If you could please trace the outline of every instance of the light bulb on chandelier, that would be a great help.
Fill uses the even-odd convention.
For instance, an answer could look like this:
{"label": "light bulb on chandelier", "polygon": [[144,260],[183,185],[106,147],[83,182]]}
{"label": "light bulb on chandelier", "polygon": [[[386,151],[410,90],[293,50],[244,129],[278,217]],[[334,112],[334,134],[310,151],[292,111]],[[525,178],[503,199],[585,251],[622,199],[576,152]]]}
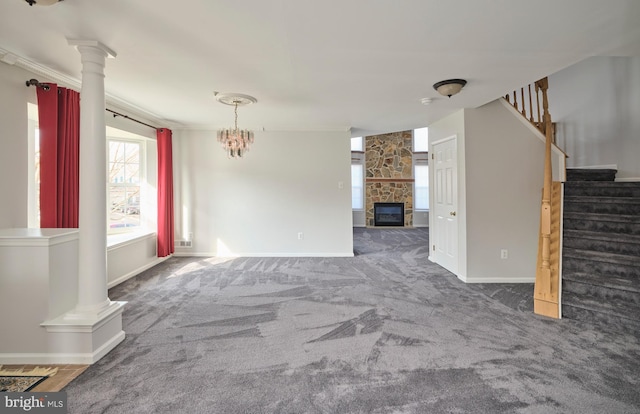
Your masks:
{"label": "light bulb on chandelier", "polygon": [[254,141],[254,135],[253,131],[241,129],[238,128],[238,105],[245,105],[258,102],[251,96],[239,94],[216,94],[216,99],[220,102],[225,104],[234,106],[235,122],[233,129],[223,129],[218,131],[217,138],[223,148],[227,153],[228,158],[242,158],[249,150]]}

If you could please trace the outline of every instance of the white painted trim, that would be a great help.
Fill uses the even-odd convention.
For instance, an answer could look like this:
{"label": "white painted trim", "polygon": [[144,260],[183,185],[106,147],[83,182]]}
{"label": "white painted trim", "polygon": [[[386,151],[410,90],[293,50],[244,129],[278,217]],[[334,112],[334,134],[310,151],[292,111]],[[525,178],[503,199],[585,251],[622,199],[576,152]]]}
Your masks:
{"label": "white painted trim", "polygon": [[172,257],[171,255],[164,257],[160,257],[153,261],[120,277],[110,282],[108,282],[107,287],[109,289],[135,276],[136,276],[144,271],[161,263]]}
{"label": "white painted trim", "polygon": [[14,228],[12,229],[0,229],[0,246],[5,247],[43,247],[52,246],[78,240],[78,229],[51,229],[29,228]]}
{"label": "white painted trim", "polygon": [[563,269],[563,259],[562,254],[563,250],[564,230],[564,209],[565,203],[564,196],[565,184],[564,181],[561,185],[560,198],[561,196],[560,205],[560,225],[559,246],[559,250],[558,279],[558,319],[562,319],[562,301]]}
{"label": "white painted trim", "polygon": [[465,278],[467,279],[462,281],[469,284],[480,283],[498,283],[502,284],[509,283],[531,283],[531,284],[535,283],[535,277],[517,277],[513,278],[507,277],[502,277],[498,278]]}
{"label": "white painted trim", "polygon": [[219,256],[213,252],[174,252],[172,256],[181,257],[215,257],[232,259],[252,257],[250,258],[261,257],[267,258],[282,257],[286,258],[289,257],[325,257],[329,258],[332,257],[354,257],[353,253],[318,253],[245,253],[239,253],[233,256]]}
{"label": "white painted trim", "polygon": [[91,362],[86,362],[92,364],[98,361],[113,349],[124,340],[126,335],[122,329],[121,331],[100,347],[91,354],[90,354],[92,358]]}
{"label": "white painted trim", "polygon": [[104,311],[96,316],[93,315],[87,316],[81,313],[74,313],[74,310],[66,313],[53,319],[48,320],[40,324],[49,332],[64,333],[92,333],[99,329],[115,318],[121,315],[127,302],[123,301],[112,301]]}
{"label": "white painted trim", "polygon": [[[540,139],[544,143],[546,140],[546,136],[536,127],[528,120],[524,118],[521,113],[516,110],[504,97],[497,99],[508,109],[515,115],[517,115],[516,118]],[[556,144],[552,143],[552,151],[559,155],[565,156],[564,152],[559,148]]]}
{"label": "white painted trim", "polygon": [[140,232],[130,233],[112,234],[107,236],[107,251],[116,250],[138,242],[146,238],[156,237],[156,231],[151,231],[149,232]]}
{"label": "white painted trim", "polygon": [[640,182],[640,177],[627,177],[623,178],[617,178],[616,177],[615,182]]}
{"label": "white painted trim", "polygon": [[0,354],[0,364],[8,365],[15,364],[81,364],[83,365],[92,364],[98,361],[125,339],[125,332],[121,331],[95,351],[91,353],[8,353]]}
{"label": "white painted trim", "polygon": [[[0,53],[2,61],[8,60],[5,63],[24,69],[36,75],[42,76],[64,86],[77,90],[81,89],[82,83],[80,79],[66,75],[62,73],[18,55],[0,47]],[[128,112],[133,116],[145,118],[151,124],[162,124],[172,129],[180,128],[180,124],[162,118],[158,115],[114,95],[106,91],[105,94],[107,107],[112,106],[124,112]]]}
{"label": "white painted trim", "polygon": [[613,169],[617,170],[618,168],[617,164],[609,164],[607,165],[598,165],[584,166],[580,166],[568,167],[567,170],[574,169]]}

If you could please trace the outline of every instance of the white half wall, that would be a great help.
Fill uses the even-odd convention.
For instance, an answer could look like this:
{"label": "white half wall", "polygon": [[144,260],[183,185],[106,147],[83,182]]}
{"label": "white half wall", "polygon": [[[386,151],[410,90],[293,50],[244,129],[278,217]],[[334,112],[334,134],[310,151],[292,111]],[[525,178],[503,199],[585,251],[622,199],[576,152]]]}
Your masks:
{"label": "white half wall", "polygon": [[228,159],[216,139],[216,131],[174,130],[174,157],[176,212],[176,240],[192,240],[192,248],[176,248],[176,255],[257,256],[353,256],[351,195],[350,132],[257,132],[251,151],[243,159]]}
{"label": "white half wall", "polygon": [[107,278],[108,288],[115,286],[158,264],[170,257],[157,258],[157,233],[150,233],[121,242],[107,248]]}
{"label": "white half wall", "polygon": [[640,181],[640,116],[640,57],[592,57],[549,76],[549,102],[552,119],[557,123],[556,130],[557,143],[569,155],[567,167],[584,167],[608,165],[618,165],[617,179],[632,181]]}

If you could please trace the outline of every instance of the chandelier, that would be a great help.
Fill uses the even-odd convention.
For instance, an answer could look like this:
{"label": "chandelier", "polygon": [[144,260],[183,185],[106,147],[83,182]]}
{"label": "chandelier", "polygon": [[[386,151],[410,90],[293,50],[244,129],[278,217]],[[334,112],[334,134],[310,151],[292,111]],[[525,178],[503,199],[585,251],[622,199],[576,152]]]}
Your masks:
{"label": "chandelier", "polygon": [[235,122],[233,129],[223,129],[218,131],[217,138],[223,148],[227,153],[228,158],[240,158],[244,156],[246,152],[250,150],[250,146],[254,141],[254,135],[253,131],[247,130],[242,130],[238,128],[238,106],[245,105],[258,102],[251,96],[239,94],[216,94],[216,99],[223,104],[234,106]]}

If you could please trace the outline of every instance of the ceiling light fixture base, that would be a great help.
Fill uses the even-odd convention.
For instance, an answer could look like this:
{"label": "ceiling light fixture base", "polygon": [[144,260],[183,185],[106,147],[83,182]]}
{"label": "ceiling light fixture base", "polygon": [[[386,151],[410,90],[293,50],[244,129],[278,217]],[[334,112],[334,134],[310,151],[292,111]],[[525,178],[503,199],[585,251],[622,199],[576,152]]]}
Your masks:
{"label": "ceiling light fixture base", "polygon": [[460,92],[462,88],[466,85],[467,81],[463,79],[449,79],[438,82],[433,85],[433,88],[441,94],[441,95],[450,97]]}
{"label": "ceiling light fixture base", "polygon": [[54,4],[60,1],[64,1],[62,0],[24,0],[31,6],[35,5],[44,6],[49,6]]}
{"label": "ceiling light fixture base", "polygon": [[257,103],[257,99],[251,96],[243,94],[235,93],[216,93],[215,96],[216,100],[221,103],[232,106],[242,106],[254,103]]}

